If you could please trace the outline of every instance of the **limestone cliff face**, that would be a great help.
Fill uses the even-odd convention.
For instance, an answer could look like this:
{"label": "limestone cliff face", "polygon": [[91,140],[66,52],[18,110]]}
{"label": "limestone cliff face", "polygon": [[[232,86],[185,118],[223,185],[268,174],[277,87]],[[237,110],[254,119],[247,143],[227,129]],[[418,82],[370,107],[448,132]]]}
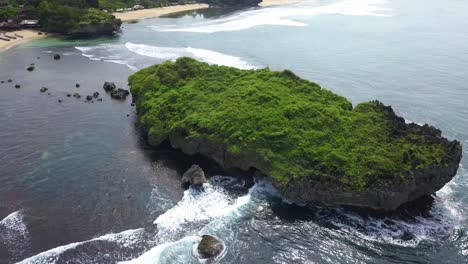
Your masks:
{"label": "limestone cliff face", "polygon": [[[389,211],[394,210],[403,204],[417,199],[423,196],[432,194],[439,190],[456,175],[462,155],[462,149],[460,143],[456,141],[450,141],[442,137],[440,130],[426,125],[422,126],[414,124],[405,124],[404,119],[396,116],[389,107],[389,112],[402,130],[416,130],[420,133],[430,134],[433,141],[443,145],[449,154],[446,161],[447,166],[442,168],[438,167],[433,167],[422,169],[415,169],[407,174],[403,181],[383,184],[378,181],[359,192],[343,190],[337,179],[323,178],[315,176],[292,180],[285,184],[272,179],[274,185],[284,197],[294,202],[301,203],[316,204],[333,207],[338,206],[353,206],[370,208],[376,210]],[[178,149],[189,155],[200,154],[210,158],[226,169],[235,168],[247,171],[253,167],[265,175],[269,175],[268,164],[264,162],[254,153],[230,153],[225,143],[213,142],[204,138],[186,138],[183,131],[179,131],[170,135],[162,136],[158,138],[150,135],[148,139],[149,144],[156,147],[167,140],[174,149]]]}
{"label": "limestone cliff face", "polygon": [[68,34],[74,36],[88,36],[107,35],[111,35],[113,34],[120,29],[122,22],[120,19],[115,19],[113,22],[105,23],[86,24],[77,26],[69,31]]}

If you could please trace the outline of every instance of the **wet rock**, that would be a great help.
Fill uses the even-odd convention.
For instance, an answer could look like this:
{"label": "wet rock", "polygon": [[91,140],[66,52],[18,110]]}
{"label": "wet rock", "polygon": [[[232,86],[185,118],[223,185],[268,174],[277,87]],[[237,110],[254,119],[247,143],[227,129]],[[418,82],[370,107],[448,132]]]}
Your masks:
{"label": "wet rock", "polygon": [[104,90],[107,92],[108,92],[112,91],[116,89],[116,87],[115,83],[111,82],[105,82],[103,86]]}
{"label": "wet rock", "polygon": [[115,90],[111,92],[111,97],[114,99],[122,100],[126,99],[126,97],[130,94],[128,90],[123,89],[119,88],[118,90]]}
{"label": "wet rock", "polygon": [[86,95],[86,100],[89,101],[90,101],[94,98],[90,95],[88,95],[87,97]]}
{"label": "wet rock", "polygon": [[46,93],[49,95],[51,95],[51,93]]}
{"label": "wet rock", "polygon": [[81,87],[79,86],[81,85],[77,83],[75,86],[77,88]]}
{"label": "wet rock", "polygon": [[92,96],[94,97],[92,98],[98,98],[100,94],[98,93],[100,92],[95,91],[97,92],[94,92]]}
{"label": "wet rock", "polygon": [[38,31],[38,35],[43,35],[43,32],[40,31],[39,33]]}
{"label": "wet rock", "polygon": [[65,95],[68,97],[69,97],[73,96],[70,94]]}
{"label": "wet rock", "polygon": [[104,100],[102,98],[98,98],[97,101],[102,102]]}
{"label": "wet rock", "polygon": [[9,78],[7,82],[10,83],[13,81],[10,79]]}
{"label": "wet rock", "polygon": [[35,67],[33,66],[29,66],[27,69],[27,71],[31,71],[30,72],[34,71]]}
{"label": "wet rock", "polygon": [[81,98],[81,95],[79,93],[75,93],[74,92],[73,97],[77,98]]}
{"label": "wet rock", "polygon": [[204,171],[202,170],[200,166],[196,165],[193,165],[183,174],[182,179],[182,185],[185,189],[191,185],[198,187],[204,185],[202,184],[207,182]]}
{"label": "wet rock", "polygon": [[62,57],[58,54],[55,54],[54,56],[54,60],[60,60],[61,58]]}
{"label": "wet rock", "polygon": [[59,101],[57,102],[62,103],[62,100],[60,99],[57,100]]}
{"label": "wet rock", "polygon": [[4,82],[5,81],[1,81],[2,85]]}
{"label": "wet rock", "polygon": [[18,84],[16,84],[15,87],[16,88],[18,89],[22,87]]}
{"label": "wet rock", "polygon": [[43,93],[49,90],[48,89],[47,87],[42,87],[40,90],[40,92],[44,92]]}
{"label": "wet rock", "polygon": [[134,107],[135,105],[135,103],[131,103],[131,106]]}
{"label": "wet rock", "polygon": [[215,237],[210,235],[204,235],[203,234],[202,239],[197,248],[197,250],[201,258],[206,259],[213,258],[219,255],[224,249],[224,245],[222,241]]}

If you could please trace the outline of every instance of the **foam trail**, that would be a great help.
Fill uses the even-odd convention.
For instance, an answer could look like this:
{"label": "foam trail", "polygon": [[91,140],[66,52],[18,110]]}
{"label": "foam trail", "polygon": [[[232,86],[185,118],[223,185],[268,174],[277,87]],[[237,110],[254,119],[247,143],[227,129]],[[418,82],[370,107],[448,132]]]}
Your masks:
{"label": "foam trail", "polygon": [[[222,187],[209,184],[204,184],[204,191],[198,191],[194,189],[190,189],[185,192],[182,200],[174,207],[158,217],[154,222],[158,227],[158,232],[157,237],[161,244],[153,248],[135,259],[123,263],[128,264],[161,263],[194,263],[191,261],[198,258],[195,249],[201,239],[200,235],[209,234],[221,237],[227,249],[231,243],[235,243],[235,239],[232,224],[238,222],[239,218],[252,216],[257,210],[259,205],[259,201],[264,201],[265,197],[276,196],[277,194],[269,182],[260,179],[249,191],[248,194],[235,198],[225,192]],[[226,252],[225,250],[217,259],[218,260],[222,258]],[[222,176],[216,176],[209,179],[211,181]]]}
{"label": "foam trail", "polygon": [[0,244],[5,245],[8,251],[14,256],[20,256],[26,249],[28,245],[29,241],[29,233],[28,229],[23,220],[23,215],[21,211],[17,211],[10,214],[2,220],[0,222]]}
{"label": "foam trail", "polygon": [[241,59],[241,58],[213,51],[204,49],[189,48],[181,48],[163,47],[153,46],[141,44],[136,44],[129,42],[125,44],[127,49],[131,51],[140,55],[156,58],[163,60],[175,60],[178,58],[188,56],[205,62],[210,64],[221,65],[229,66],[234,67],[241,69],[251,69],[255,68],[254,66]]}
{"label": "foam trail", "polygon": [[144,229],[135,229],[131,230],[124,231],[120,233],[109,234],[96,238],[80,242],[77,242],[62,246],[57,247],[23,260],[17,264],[54,264],[60,257],[60,255],[64,253],[81,245],[95,241],[104,241],[113,242],[123,246],[124,247],[130,247],[140,242],[140,238],[139,235],[144,232]]}
{"label": "foam trail", "polygon": [[289,26],[300,27],[308,25],[295,19],[307,18],[322,15],[337,15],[335,14],[354,16],[388,16],[388,9],[382,6],[386,5],[386,0],[361,0],[357,1],[351,0],[346,0],[320,6],[317,6],[315,1],[302,3],[297,5],[267,8],[249,11],[234,15],[230,17],[199,23],[186,27],[162,26],[150,26],[153,30],[165,32],[182,32],[205,33],[210,33],[230,31],[238,31],[260,26]]}

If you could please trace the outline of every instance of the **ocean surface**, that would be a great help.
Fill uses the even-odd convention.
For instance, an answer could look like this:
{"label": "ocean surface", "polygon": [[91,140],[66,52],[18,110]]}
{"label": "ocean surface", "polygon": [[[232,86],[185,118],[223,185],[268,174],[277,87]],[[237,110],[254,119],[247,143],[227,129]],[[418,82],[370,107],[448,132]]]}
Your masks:
{"label": "ocean surface", "polygon": [[[126,24],[119,36],[87,40],[42,39],[0,54],[0,94],[0,263],[201,263],[194,250],[202,234],[215,235],[224,241],[226,249],[216,262],[225,263],[468,263],[468,14],[468,2],[461,0],[334,0],[320,0],[291,5],[233,11],[214,10],[191,12]],[[436,195],[432,209],[420,215],[364,216],[343,208],[331,209],[293,205],[282,199],[266,179],[256,178],[252,188],[243,178],[217,172],[210,162],[199,157],[189,157],[171,149],[152,149],[148,147],[136,122],[136,114],[130,98],[125,101],[112,101],[102,88],[104,81],[114,81],[119,87],[127,88],[127,76],[139,69],[186,55],[213,64],[220,64],[245,69],[268,67],[275,70],[290,69],[298,74],[350,99],[354,103],[377,99],[389,105],[409,122],[428,123],[441,129],[446,137],[460,141],[464,146],[464,156],[457,176]],[[179,187],[181,174],[193,164],[200,164],[212,176],[204,192]],[[103,101],[84,102],[84,96],[98,91]],[[37,67],[32,73],[25,70],[32,62]],[[81,99],[66,96],[77,92],[82,95]],[[45,94],[38,91],[42,86],[50,88]],[[53,60],[53,54],[61,54],[61,60]]]}

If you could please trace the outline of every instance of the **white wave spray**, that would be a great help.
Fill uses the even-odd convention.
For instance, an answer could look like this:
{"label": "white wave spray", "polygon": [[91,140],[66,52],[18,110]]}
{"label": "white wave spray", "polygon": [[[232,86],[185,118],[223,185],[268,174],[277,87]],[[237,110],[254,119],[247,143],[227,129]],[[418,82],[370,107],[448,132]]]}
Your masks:
{"label": "white wave spray", "polygon": [[361,16],[389,16],[389,10],[385,8],[386,0],[361,0],[357,1],[351,0],[345,0],[323,5],[317,5],[316,1],[306,2],[290,6],[282,6],[253,10],[241,13],[225,18],[217,19],[190,25],[191,26],[180,27],[172,25],[166,26],[149,26],[154,30],[164,32],[182,32],[205,33],[210,33],[230,31],[238,31],[260,26],[289,26],[300,27],[308,25],[299,19],[306,18],[321,15],[338,15]]}
{"label": "white wave spray", "polygon": [[250,64],[238,57],[227,55],[222,53],[204,49],[191,48],[191,47],[184,48],[164,47],[153,46],[141,44],[136,44],[129,42],[125,44],[127,49],[131,51],[140,55],[151,57],[163,60],[175,60],[178,58],[186,56],[194,58],[205,62],[210,64],[221,65],[229,66],[234,67],[241,69],[251,69],[256,68]]}

